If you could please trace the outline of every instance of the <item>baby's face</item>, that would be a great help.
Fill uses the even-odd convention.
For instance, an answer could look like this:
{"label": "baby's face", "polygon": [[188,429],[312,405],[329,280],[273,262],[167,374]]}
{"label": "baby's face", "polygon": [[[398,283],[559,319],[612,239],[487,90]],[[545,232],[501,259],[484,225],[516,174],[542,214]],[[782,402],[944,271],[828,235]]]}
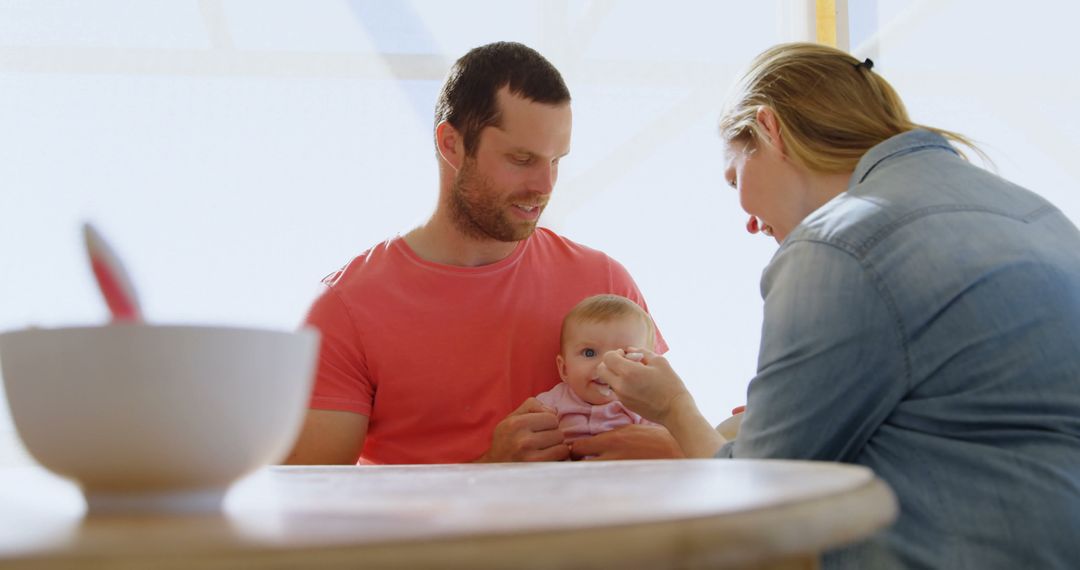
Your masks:
{"label": "baby's face", "polygon": [[627,316],[604,322],[579,321],[572,323],[567,331],[562,352],[557,358],[557,363],[561,377],[580,398],[589,403],[596,405],[609,403],[615,399],[609,387],[597,378],[596,369],[605,353],[613,350],[647,346],[647,325],[637,316]]}

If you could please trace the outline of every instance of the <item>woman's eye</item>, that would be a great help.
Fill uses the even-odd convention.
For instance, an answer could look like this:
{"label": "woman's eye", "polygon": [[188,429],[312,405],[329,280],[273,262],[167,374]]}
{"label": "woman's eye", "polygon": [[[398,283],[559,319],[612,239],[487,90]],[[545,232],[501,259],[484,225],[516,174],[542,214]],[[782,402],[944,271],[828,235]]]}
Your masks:
{"label": "woman's eye", "polygon": [[515,164],[522,165],[528,165],[531,161],[531,156],[512,156],[511,159]]}
{"label": "woman's eye", "polygon": [[582,351],[582,355],[586,357],[586,358],[590,358],[595,357],[597,353],[594,349],[590,348],[587,348]]}

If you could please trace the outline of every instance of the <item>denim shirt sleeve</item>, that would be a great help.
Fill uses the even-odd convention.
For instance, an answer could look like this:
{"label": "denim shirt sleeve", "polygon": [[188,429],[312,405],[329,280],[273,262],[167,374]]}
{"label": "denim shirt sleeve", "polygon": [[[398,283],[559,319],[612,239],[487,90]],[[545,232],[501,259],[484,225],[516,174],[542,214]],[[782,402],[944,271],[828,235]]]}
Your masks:
{"label": "denim shirt sleeve", "polygon": [[878,280],[872,268],[840,246],[818,241],[797,241],[785,245],[764,272],[762,284],[765,311],[757,375],[749,384],[746,414],[736,441],[727,443],[716,456],[723,457],[809,459],[852,462],[875,431],[883,423],[905,393],[909,382],[904,336],[887,291]]}

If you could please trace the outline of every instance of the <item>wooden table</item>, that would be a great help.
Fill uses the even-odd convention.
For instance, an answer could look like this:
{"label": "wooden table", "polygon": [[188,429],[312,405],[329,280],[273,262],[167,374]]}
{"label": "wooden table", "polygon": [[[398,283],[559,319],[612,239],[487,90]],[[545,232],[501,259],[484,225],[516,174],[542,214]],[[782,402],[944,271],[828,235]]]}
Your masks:
{"label": "wooden table", "polygon": [[0,469],[0,567],[53,568],[463,568],[815,568],[819,552],[870,536],[896,518],[896,502],[888,487],[862,467],[810,462],[728,460],[683,460],[528,464],[349,467],[271,467],[236,483],[226,498],[224,513],[207,515],[88,516],[78,487],[35,467]]}

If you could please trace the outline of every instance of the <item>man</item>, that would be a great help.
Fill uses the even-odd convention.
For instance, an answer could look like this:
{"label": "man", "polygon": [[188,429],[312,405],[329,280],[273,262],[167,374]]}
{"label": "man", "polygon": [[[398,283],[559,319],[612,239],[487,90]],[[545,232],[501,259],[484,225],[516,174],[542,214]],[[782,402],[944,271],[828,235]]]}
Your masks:
{"label": "man", "polygon": [[569,152],[571,133],[570,95],[558,71],[536,51],[517,43],[496,43],[473,49],[454,64],[437,102],[435,135],[441,186],[436,211],[424,225],[370,249],[324,281],[328,288],[312,306],[307,322],[323,331],[322,347],[311,408],[289,464],[406,463],[445,463],[475,461],[544,461],[589,456],[606,459],[682,456],[668,431],[654,426],[629,426],[568,446],[559,430],[556,415],[532,397],[551,388],[559,380],[554,363],[562,315],[583,298],[600,293],[621,294],[645,306],[643,298],[625,268],[603,254],[570,241],[536,225],[557,180],[559,160]]}

